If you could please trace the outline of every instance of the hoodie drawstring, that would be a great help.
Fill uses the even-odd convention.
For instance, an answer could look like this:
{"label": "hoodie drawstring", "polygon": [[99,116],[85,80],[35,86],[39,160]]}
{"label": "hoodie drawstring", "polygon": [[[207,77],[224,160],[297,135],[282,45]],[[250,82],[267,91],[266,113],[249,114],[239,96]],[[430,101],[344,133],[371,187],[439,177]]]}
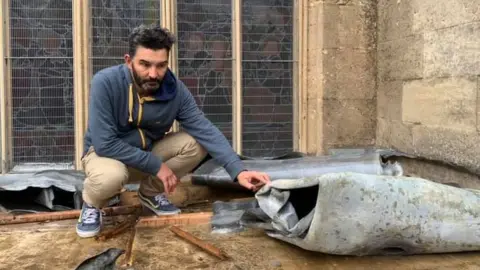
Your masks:
{"label": "hoodie drawstring", "polygon": [[133,107],[134,103],[133,98],[133,87],[131,83],[129,86],[129,101],[128,99],[129,105],[129,123],[132,123],[133,121]]}

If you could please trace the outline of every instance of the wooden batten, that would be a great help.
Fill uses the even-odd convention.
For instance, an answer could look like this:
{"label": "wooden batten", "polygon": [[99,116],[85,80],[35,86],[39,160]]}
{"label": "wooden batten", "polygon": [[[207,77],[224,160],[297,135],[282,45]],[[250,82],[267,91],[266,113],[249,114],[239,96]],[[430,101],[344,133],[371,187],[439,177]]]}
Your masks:
{"label": "wooden batten", "polygon": [[93,75],[92,63],[90,60],[92,45],[91,37],[92,21],[90,1],[81,0],[82,16],[81,18],[82,22],[82,70],[83,74],[85,74],[82,78],[83,93],[84,109],[84,129],[87,130],[88,112],[88,107],[90,88],[90,81]]}
{"label": "wooden batten", "polygon": [[73,52],[74,74],[74,104],[75,134],[75,167],[77,170],[81,169],[81,158],[83,147],[83,140],[85,128],[84,124],[85,122],[85,113],[84,87],[84,81],[83,77],[86,75],[83,68],[82,53],[82,33],[84,27],[82,23],[82,0],[73,0]]}
{"label": "wooden batten", "polygon": [[91,20],[90,1],[74,0],[73,3],[73,50],[74,72],[75,125],[75,168],[82,171],[81,158],[83,151],[83,141],[85,133],[87,129],[88,113],[89,90],[90,80],[92,76],[92,64],[89,57],[91,54],[91,44],[90,40]]}
{"label": "wooden batten", "polygon": [[[176,0],[172,0],[170,1],[166,1],[170,3],[170,4],[166,12],[168,23],[169,21],[168,29],[178,37],[177,25],[177,2]],[[170,67],[172,71],[176,74],[178,74],[178,38],[177,39],[177,43],[174,47],[173,45],[170,55]]]}
{"label": "wooden batten", "polygon": [[[171,50],[169,62],[170,62],[170,67],[176,76],[178,76],[178,42],[177,19],[177,0],[165,1],[168,2],[167,8],[164,13],[167,19],[168,23],[166,27],[173,33],[175,33],[177,40],[177,44],[173,46]],[[172,129],[173,132],[178,132],[180,129],[179,123],[175,120]]]}
{"label": "wooden batten", "polygon": [[1,100],[0,108],[1,140],[1,170],[2,174],[8,173],[12,166],[12,118],[11,107],[12,97],[11,93],[12,89],[11,84],[11,69],[10,46],[10,31],[9,8],[9,1],[5,0],[1,2],[0,15],[0,19],[2,23],[0,27],[0,44],[2,44],[2,50],[0,50],[0,59],[2,59],[2,63],[0,66],[0,102]]}
{"label": "wooden batten", "polygon": [[197,213],[188,213],[176,215],[166,216],[142,217],[139,220],[136,226],[138,228],[155,228],[162,227],[166,225],[192,225],[209,224],[213,215],[213,212],[199,212]]}
{"label": "wooden batten", "polygon": [[232,0],[232,103],[233,125],[232,134],[233,148],[238,154],[242,154],[242,127],[243,129],[242,120],[242,109],[243,105],[242,94],[242,22],[241,16],[242,6],[242,0]]}

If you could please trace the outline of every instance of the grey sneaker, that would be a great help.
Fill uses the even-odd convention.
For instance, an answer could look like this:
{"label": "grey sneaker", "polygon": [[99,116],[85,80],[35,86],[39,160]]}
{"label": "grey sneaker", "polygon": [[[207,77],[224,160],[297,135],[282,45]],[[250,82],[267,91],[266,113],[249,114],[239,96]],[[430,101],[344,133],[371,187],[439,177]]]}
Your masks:
{"label": "grey sneaker", "polygon": [[181,210],[171,203],[166,197],[163,193],[155,196],[148,196],[141,194],[143,193],[138,192],[138,196],[142,205],[143,205],[151,210],[157,215],[170,215],[177,214],[181,212]]}
{"label": "grey sneaker", "polygon": [[85,238],[94,237],[100,232],[102,223],[102,215],[100,210],[92,206],[91,206],[84,202],[77,224],[76,229],[78,236]]}

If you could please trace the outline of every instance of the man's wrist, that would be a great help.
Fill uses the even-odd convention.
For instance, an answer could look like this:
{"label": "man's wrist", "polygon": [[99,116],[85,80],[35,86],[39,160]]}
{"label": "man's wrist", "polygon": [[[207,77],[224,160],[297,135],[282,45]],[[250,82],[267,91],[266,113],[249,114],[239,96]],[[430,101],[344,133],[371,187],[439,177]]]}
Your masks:
{"label": "man's wrist", "polygon": [[234,182],[238,181],[236,179],[240,172],[245,171],[246,169],[242,161],[241,160],[237,160],[225,166],[225,168],[227,172],[233,180]]}
{"label": "man's wrist", "polygon": [[247,171],[247,169],[242,169],[244,170],[241,170],[233,180],[234,182],[238,182],[238,176],[243,172]]}

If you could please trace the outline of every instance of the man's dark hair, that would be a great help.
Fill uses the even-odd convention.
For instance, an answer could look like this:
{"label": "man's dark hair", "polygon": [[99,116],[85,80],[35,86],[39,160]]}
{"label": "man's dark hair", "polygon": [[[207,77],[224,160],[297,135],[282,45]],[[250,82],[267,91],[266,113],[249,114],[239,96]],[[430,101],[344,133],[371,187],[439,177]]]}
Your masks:
{"label": "man's dark hair", "polygon": [[156,50],[163,49],[167,49],[167,52],[170,52],[172,46],[176,40],[174,35],[170,33],[168,29],[159,26],[154,24],[150,25],[145,25],[143,24],[135,28],[134,28],[129,37],[129,53],[132,58],[135,54],[137,47],[140,46],[150,49]]}

